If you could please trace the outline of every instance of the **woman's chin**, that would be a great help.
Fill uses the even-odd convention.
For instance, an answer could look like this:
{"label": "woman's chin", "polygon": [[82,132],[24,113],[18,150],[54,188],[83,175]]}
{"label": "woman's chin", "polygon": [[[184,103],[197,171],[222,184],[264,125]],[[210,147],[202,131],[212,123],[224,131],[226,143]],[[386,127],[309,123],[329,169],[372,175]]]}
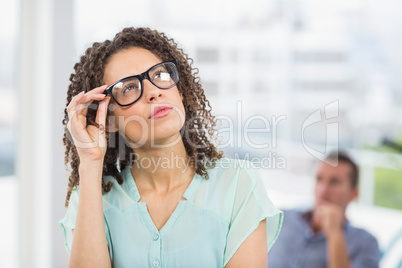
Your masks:
{"label": "woman's chin", "polygon": [[146,149],[144,148],[151,149],[156,149],[173,147],[179,143],[183,141],[179,132],[176,132],[171,134],[164,132],[166,133],[160,133],[148,136],[147,138],[144,137],[141,139],[130,140],[130,146],[134,149],[139,148]]}

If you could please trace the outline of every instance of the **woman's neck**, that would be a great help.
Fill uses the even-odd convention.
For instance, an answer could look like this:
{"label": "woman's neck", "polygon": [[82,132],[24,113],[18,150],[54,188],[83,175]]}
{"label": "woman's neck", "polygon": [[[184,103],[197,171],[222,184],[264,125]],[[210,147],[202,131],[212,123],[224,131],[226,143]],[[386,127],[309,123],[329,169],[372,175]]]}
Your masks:
{"label": "woman's neck", "polygon": [[134,150],[134,159],[131,171],[137,185],[137,186],[145,191],[149,191],[166,194],[170,192],[174,189],[183,185],[188,185],[195,174],[195,167],[189,163],[190,159],[187,154],[182,139],[178,143],[167,148],[147,148],[146,150],[142,148],[138,148]]}

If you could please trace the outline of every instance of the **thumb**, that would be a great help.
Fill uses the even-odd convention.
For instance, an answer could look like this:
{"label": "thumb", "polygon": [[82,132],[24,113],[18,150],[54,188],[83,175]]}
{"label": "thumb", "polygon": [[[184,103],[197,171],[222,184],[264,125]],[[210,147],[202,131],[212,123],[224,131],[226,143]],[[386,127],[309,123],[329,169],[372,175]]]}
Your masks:
{"label": "thumb", "polygon": [[99,125],[99,147],[102,148],[106,148],[107,144],[106,139],[106,132],[105,128],[107,112],[107,109],[110,99],[111,98],[107,97],[99,103],[96,119],[96,120]]}

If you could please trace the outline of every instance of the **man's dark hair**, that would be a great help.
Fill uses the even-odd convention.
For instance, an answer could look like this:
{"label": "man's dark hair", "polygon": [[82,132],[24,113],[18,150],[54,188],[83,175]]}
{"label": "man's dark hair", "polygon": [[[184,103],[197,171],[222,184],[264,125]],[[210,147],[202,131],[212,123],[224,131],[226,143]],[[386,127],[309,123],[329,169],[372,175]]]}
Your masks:
{"label": "man's dark hair", "polygon": [[356,164],[347,153],[343,152],[332,152],[327,155],[325,159],[328,160],[332,161],[336,161],[339,163],[341,162],[349,164],[351,168],[351,171],[349,175],[350,181],[351,186],[353,189],[357,187],[358,183],[359,172],[358,168]]}

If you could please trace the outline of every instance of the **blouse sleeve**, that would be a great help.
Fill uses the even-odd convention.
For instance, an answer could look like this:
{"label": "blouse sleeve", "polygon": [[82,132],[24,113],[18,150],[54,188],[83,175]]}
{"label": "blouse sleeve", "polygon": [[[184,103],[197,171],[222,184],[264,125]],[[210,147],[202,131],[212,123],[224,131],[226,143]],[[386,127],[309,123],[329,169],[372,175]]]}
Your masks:
{"label": "blouse sleeve", "polygon": [[226,265],[239,247],[246,239],[258,226],[261,221],[266,219],[267,239],[268,252],[277,238],[282,225],[283,217],[283,212],[277,209],[272,203],[268,196],[259,173],[255,168],[246,166],[246,167],[238,170],[233,182],[235,185],[235,193],[232,213],[231,216],[224,259],[224,267]]}
{"label": "blouse sleeve", "polygon": [[[76,222],[78,205],[79,195],[79,190],[78,189],[72,191],[71,195],[65,216],[59,223],[62,229],[64,235],[65,241],[65,247],[68,253],[70,254],[73,236],[72,230],[75,228],[75,224]],[[108,226],[108,225],[105,219],[105,227],[107,242],[111,258],[113,258],[113,253],[111,247],[110,248],[111,243]]]}

